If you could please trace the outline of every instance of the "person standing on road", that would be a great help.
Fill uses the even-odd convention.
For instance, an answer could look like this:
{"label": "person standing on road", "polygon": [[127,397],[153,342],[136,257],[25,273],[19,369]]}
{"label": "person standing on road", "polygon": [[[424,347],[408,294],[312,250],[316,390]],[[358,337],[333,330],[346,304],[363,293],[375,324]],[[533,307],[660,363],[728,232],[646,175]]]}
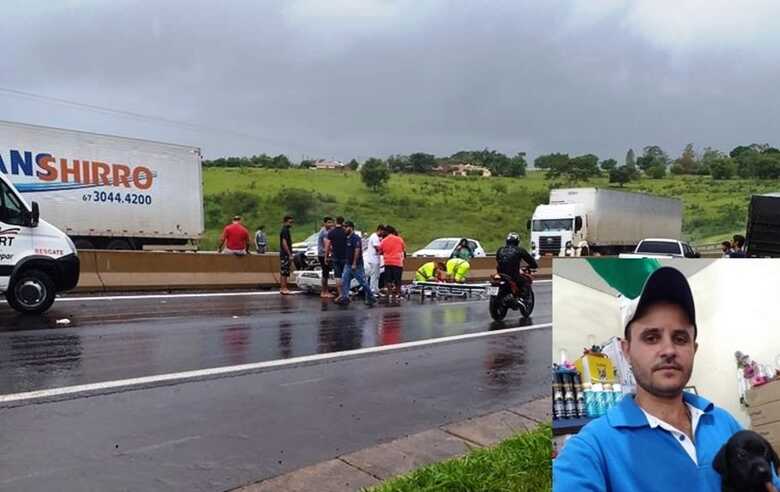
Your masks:
{"label": "person standing on road", "polygon": [[344,226],[346,234],[346,251],[347,261],[344,268],[341,285],[345,294],[337,302],[343,305],[349,304],[349,292],[353,278],[357,280],[364,293],[367,306],[373,306],[376,302],[375,296],[365,279],[362,254],[363,254],[362,241],[359,235],[354,233],[354,223],[350,221],[345,221]]}
{"label": "person standing on road", "polygon": [[381,265],[381,257],[379,253],[379,249],[384,232],[384,227],[381,223],[377,228],[375,232],[370,235],[366,243],[364,258],[366,273],[372,293],[376,295],[379,291],[379,280]]}
{"label": "person standing on road", "polygon": [[293,216],[288,215],[283,218],[283,225],[280,232],[280,250],[279,254],[280,260],[280,294],[285,295],[291,294],[288,288],[288,279],[290,275],[292,250],[291,228],[294,222]]}
{"label": "person standing on road", "polygon": [[332,298],[328,288],[328,281],[330,276],[331,266],[327,258],[326,245],[329,231],[334,228],[334,222],[332,218],[328,216],[323,218],[323,224],[318,234],[317,247],[318,260],[322,270],[321,287],[321,298]]}
{"label": "person standing on road", "polygon": [[474,257],[474,252],[471,248],[467,239],[463,237],[460,241],[457,247],[453,251],[450,258],[459,258],[468,261]]}
{"label": "person standing on road", "polygon": [[389,300],[399,300],[400,298],[405,254],[405,244],[402,238],[398,234],[397,230],[389,225],[385,228],[387,235],[381,242],[380,247],[380,251],[383,257],[385,266],[385,281],[387,288]]}
{"label": "person standing on road", "polygon": [[341,280],[346,260],[346,233],[343,226],[344,222],[344,217],[337,217],[335,226],[328,232],[326,244],[326,259],[331,262],[337,285],[338,293],[337,302],[343,297],[347,297],[349,287],[344,288],[341,284]]}
{"label": "person standing on road", "polygon": [[738,234],[733,236],[733,249],[734,251],[730,254],[730,258],[746,258],[745,243],[746,241],[744,236]]}
{"label": "person standing on road", "polygon": [[257,231],[255,237],[256,250],[258,254],[265,254],[267,251],[267,238],[266,234],[264,230],[265,226],[261,225]]}
{"label": "person standing on road", "polygon": [[734,251],[732,244],[730,241],[724,241],[721,243],[722,257],[723,258],[729,258]]}
{"label": "person standing on road", "polygon": [[250,242],[249,232],[241,222],[241,217],[237,215],[232,218],[232,223],[225,227],[220,237],[220,242],[218,248],[218,252],[225,254],[233,254],[239,256],[243,256],[249,253],[249,240]]}

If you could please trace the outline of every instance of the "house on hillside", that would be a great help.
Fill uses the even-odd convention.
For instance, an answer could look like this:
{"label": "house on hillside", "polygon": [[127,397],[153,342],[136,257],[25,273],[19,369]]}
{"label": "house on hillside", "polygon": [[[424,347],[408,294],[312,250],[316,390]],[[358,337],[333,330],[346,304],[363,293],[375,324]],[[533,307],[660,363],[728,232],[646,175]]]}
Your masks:
{"label": "house on hillside", "polygon": [[456,165],[440,166],[444,174],[455,176],[472,176],[489,177],[493,175],[487,167],[477,166],[470,164],[454,164]]}
{"label": "house on hillside", "polygon": [[343,170],[346,166],[343,162],[335,160],[317,159],[314,163],[313,168],[319,170]]}

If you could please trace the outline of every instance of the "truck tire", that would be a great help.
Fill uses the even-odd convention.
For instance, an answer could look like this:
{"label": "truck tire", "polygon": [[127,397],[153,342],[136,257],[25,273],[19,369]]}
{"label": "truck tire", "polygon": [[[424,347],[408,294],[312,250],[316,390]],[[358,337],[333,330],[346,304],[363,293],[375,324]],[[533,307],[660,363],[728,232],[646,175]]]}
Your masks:
{"label": "truck tire", "polygon": [[95,246],[93,242],[87,239],[78,239],[74,241],[74,244],[77,250],[90,250],[95,249]]}
{"label": "truck tire", "polygon": [[113,239],[107,244],[106,249],[111,250],[132,250],[134,249],[131,245],[129,241],[124,239]]}
{"label": "truck tire", "polygon": [[20,312],[26,314],[39,314],[44,312],[50,308],[54,301],[56,292],[55,284],[51,277],[42,270],[30,270],[24,271],[14,278],[6,293],[6,297],[11,307]]}

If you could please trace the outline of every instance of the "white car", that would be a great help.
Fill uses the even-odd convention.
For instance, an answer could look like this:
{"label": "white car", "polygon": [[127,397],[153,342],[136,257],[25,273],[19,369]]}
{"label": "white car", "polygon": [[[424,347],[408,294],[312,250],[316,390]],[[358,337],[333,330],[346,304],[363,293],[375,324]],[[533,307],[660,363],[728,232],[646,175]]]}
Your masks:
{"label": "white car", "polygon": [[[304,270],[294,272],[296,286],[305,293],[319,293],[321,288],[322,271],[318,269],[316,270]],[[336,284],[334,274],[332,270],[329,276],[328,287],[335,288]],[[355,289],[359,287],[357,280],[353,278],[350,285],[351,289]]]}
{"label": "white car", "polygon": [[[447,258],[451,257],[454,251],[460,242],[462,238],[439,238],[434,240],[422,249],[412,253],[411,257],[426,257]],[[475,257],[485,257],[486,253],[480,243],[476,240],[467,238],[469,246]]]}
{"label": "white car", "polygon": [[308,237],[304,241],[295,243],[292,244],[293,255],[301,252],[305,252],[313,247],[316,252],[318,237],[318,231]]}
{"label": "white car", "polygon": [[637,246],[633,253],[619,255],[620,258],[699,258],[700,254],[691,246],[686,242],[673,239],[650,238],[642,240]]}

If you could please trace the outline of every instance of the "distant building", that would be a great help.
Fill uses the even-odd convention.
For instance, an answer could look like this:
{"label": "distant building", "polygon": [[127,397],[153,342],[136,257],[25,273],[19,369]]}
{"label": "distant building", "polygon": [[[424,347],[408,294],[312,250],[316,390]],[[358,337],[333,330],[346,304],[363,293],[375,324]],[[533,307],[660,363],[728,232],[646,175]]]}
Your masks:
{"label": "distant building", "polygon": [[346,166],[343,162],[335,160],[317,159],[314,163],[313,168],[319,170],[343,170]]}
{"label": "distant building", "polygon": [[492,176],[491,171],[485,167],[468,164],[457,164],[453,165],[440,166],[437,171],[454,176],[475,176],[488,177]]}

